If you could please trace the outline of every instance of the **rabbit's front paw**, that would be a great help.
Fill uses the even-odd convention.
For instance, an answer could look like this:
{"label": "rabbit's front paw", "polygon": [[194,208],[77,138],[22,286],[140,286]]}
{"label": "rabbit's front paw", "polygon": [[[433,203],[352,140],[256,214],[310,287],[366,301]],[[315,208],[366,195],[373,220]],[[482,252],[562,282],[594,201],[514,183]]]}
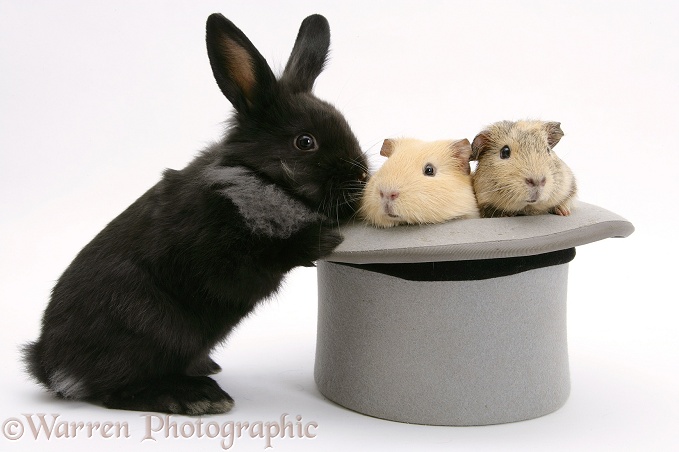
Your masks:
{"label": "rabbit's front paw", "polygon": [[329,255],[344,239],[336,229],[324,224],[313,224],[304,230],[293,239],[286,242],[286,246],[282,249],[280,254],[281,266],[287,269],[297,266],[313,267],[315,261]]}
{"label": "rabbit's front paw", "polygon": [[332,253],[337,246],[342,243],[343,239],[344,239],[337,229],[333,228],[322,228],[319,239],[318,254],[317,259],[324,257]]}

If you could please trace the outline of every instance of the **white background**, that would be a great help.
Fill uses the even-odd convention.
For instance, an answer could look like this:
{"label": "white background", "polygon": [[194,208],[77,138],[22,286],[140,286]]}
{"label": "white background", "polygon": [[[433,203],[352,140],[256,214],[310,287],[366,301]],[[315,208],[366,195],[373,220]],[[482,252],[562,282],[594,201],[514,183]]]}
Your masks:
{"label": "white background", "polygon": [[[319,424],[314,439],[274,439],[272,450],[679,450],[679,346],[677,296],[677,187],[679,107],[679,9],[672,1],[626,1],[416,1],[212,1],[194,2],[131,0],[102,2],[0,1],[0,267],[1,339],[0,422],[31,413],[56,413],[66,422],[128,422],[131,438],[32,438],[28,428],[23,438],[12,442],[0,433],[0,450],[115,450],[220,450],[219,439],[165,438],[163,432],[144,442],[145,421],[138,413],[110,411],[84,403],[56,401],[27,379],[18,360],[17,346],[38,336],[41,315],[53,284],[78,251],[114,217],[157,181],[164,167],[181,168],[203,147],[219,138],[231,108],[214,83],[204,48],[204,22],[209,13],[222,12],[245,32],[278,73],[285,64],[302,18],[316,11],[327,16],[332,29],[332,59],[316,85],[316,93],[342,110],[377,168],[379,143],[388,136],[412,136],[425,139],[473,137],[486,124],[503,119],[536,118],[561,121],[565,136],[555,149],[579,177],[580,199],[610,209],[633,222],[637,231],[628,239],[611,239],[580,247],[569,273],[569,335],[572,393],[564,408],[543,418],[508,425],[458,428],[407,425],[362,416],[323,399],[313,381],[316,317],[316,285],[314,269],[293,270],[278,297],[261,305],[213,355],[225,370],[215,378],[237,401],[233,412],[204,421],[274,422],[285,413]],[[245,437],[236,440],[235,450],[265,450],[264,439]]]}

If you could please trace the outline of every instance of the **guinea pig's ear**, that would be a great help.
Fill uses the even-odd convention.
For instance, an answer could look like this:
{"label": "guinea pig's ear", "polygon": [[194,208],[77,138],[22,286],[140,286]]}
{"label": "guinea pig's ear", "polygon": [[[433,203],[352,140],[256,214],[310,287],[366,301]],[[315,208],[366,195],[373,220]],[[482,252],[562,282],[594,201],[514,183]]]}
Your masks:
{"label": "guinea pig's ear", "polygon": [[468,160],[478,160],[481,153],[487,150],[490,146],[491,140],[489,135],[489,131],[484,130],[475,137],[471,145],[471,154]]}
{"label": "guinea pig's ear", "polygon": [[548,139],[548,145],[552,148],[557,144],[564,135],[563,131],[562,131],[560,126],[560,122],[546,122],[544,125],[545,130],[547,131]]}
{"label": "guinea pig's ear", "polygon": [[451,142],[450,147],[451,150],[458,161],[462,170],[466,174],[470,174],[471,170],[469,162],[472,152],[472,146],[467,138]]}
{"label": "guinea pig's ear", "polygon": [[393,139],[385,139],[382,146],[380,153],[380,155],[381,155],[385,157],[390,157],[394,151],[395,145],[395,140]]}

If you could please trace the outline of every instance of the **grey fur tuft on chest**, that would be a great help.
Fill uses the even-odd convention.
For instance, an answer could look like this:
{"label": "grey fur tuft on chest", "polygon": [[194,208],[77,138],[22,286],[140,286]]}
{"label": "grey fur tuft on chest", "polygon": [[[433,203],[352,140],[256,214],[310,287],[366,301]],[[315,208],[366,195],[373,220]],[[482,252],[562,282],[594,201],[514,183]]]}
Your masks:
{"label": "grey fur tuft on chest", "polygon": [[323,220],[323,216],[311,210],[301,202],[293,198],[276,185],[265,182],[245,167],[212,167],[205,170],[203,174],[207,183],[216,188],[216,191],[232,201],[253,233],[273,238],[287,238],[308,225]]}

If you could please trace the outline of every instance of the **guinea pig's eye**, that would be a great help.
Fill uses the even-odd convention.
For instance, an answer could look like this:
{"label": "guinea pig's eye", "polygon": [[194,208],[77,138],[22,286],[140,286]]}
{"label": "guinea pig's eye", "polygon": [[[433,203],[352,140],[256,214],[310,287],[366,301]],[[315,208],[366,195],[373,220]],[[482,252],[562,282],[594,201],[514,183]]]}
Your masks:
{"label": "guinea pig's eye", "polygon": [[301,134],[295,138],[294,144],[297,149],[303,151],[314,151],[318,149],[318,147],[315,139],[312,135],[308,134]]}
{"label": "guinea pig's eye", "polygon": [[423,170],[423,174],[426,176],[430,176],[431,177],[435,176],[436,172],[436,169],[432,164],[428,163],[424,166]]}
{"label": "guinea pig's eye", "polygon": [[509,146],[506,145],[502,147],[500,151],[500,158],[503,159],[507,159],[510,157],[511,151],[509,147]]}

